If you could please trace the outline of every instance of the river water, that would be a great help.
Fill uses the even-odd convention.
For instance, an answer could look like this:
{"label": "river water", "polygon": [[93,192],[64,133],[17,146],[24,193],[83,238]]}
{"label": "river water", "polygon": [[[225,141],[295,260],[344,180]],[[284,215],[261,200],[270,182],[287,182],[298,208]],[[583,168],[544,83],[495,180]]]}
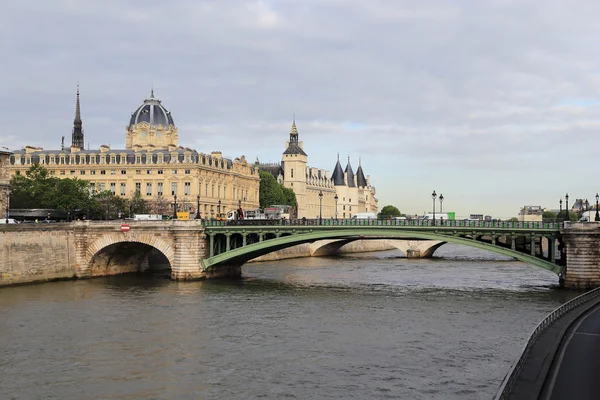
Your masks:
{"label": "river water", "polygon": [[429,260],[409,260],[396,251],[334,257],[306,258],[244,265],[242,281],[173,282],[161,275],[127,275],[81,281],[67,281],[0,289],[0,399],[257,399],[491,399],[513,361],[518,357],[531,331],[546,314],[578,293],[556,290],[557,276],[540,269],[484,251],[446,244]]}

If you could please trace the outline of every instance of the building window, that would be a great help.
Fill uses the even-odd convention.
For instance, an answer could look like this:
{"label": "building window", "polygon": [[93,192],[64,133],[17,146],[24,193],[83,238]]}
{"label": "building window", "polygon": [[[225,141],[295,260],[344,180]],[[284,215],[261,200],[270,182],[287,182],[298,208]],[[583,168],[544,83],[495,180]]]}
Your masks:
{"label": "building window", "polygon": [[141,192],[141,184],[140,182],[136,182],[135,185],[135,190],[136,194],[140,194]]}
{"label": "building window", "polygon": [[105,189],[105,182],[104,184],[103,182],[99,184],[100,193],[101,191],[102,193]]}
{"label": "building window", "polygon": [[177,174],[177,170],[172,170],[172,174]]}
{"label": "building window", "polygon": [[90,175],[95,175],[96,173],[96,171],[95,170],[91,170],[90,173]]}
{"label": "building window", "polygon": [[191,192],[191,183],[189,182],[185,182],[184,185],[184,195],[189,196]]}
{"label": "building window", "polygon": [[172,182],[171,185],[171,195],[176,195],[177,189],[177,184],[176,182]]}
{"label": "building window", "polygon": [[141,174],[141,170],[136,170],[136,174],[139,175]]}
{"label": "building window", "polygon": [[291,172],[291,178],[295,177],[294,176],[294,171],[292,167]]}
{"label": "building window", "polygon": [[146,194],[147,196],[151,196],[152,194],[152,183],[147,183],[146,186]]}
{"label": "building window", "polygon": [[345,210],[346,209],[344,204],[343,206],[343,210]]}
{"label": "building window", "polygon": [[110,173],[112,175],[116,175],[116,170],[111,170]]}
{"label": "building window", "polygon": [[91,182],[93,183],[90,183],[90,194],[94,194],[95,192],[95,183]]}
{"label": "building window", "polygon": [[[50,171],[50,175],[55,175],[55,171]],[[16,175],[20,175],[20,171],[16,171]]]}
{"label": "building window", "polygon": [[110,190],[113,195],[115,195],[116,191],[116,184],[115,182],[111,182],[110,185]]}
{"label": "building window", "polygon": [[80,175],[85,175],[85,170],[81,170],[80,173]]}
{"label": "building window", "polygon": [[208,197],[208,184],[205,184],[205,196]]}
{"label": "building window", "polygon": [[162,170],[158,170],[157,173],[159,174],[163,174],[163,170],[161,169]]}
{"label": "building window", "polygon": [[163,184],[164,183],[160,182],[158,183],[157,184],[157,195],[162,196],[163,194]]}
{"label": "building window", "polygon": [[152,174],[152,170],[147,170],[147,174]]}
{"label": "building window", "polygon": [[126,175],[126,170],[121,170],[121,174],[124,175]]}
{"label": "building window", "polygon": [[65,171],[63,170],[61,170],[60,173],[60,175],[65,175]]}
{"label": "building window", "polygon": [[184,172],[186,173],[184,174],[190,174],[190,170],[188,169],[187,168]]}
{"label": "building window", "polygon": [[120,184],[120,195],[125,196],[126,194],[126,183],[122,182]]}
{"label": "building window", "polygon": [[140,156],[136,156],[135,161],[136,164],[140,164],[141,162],[141,158]]}
{"label": "building window", "polygon": [[113,156],[111,158],[111,164],[116,164],[116,158],[117,157]]}
{"label": "building window", "polygon": [[105,170],[101,170],[100,173],[101,175],[105,175],[106,173],[106,171]]}

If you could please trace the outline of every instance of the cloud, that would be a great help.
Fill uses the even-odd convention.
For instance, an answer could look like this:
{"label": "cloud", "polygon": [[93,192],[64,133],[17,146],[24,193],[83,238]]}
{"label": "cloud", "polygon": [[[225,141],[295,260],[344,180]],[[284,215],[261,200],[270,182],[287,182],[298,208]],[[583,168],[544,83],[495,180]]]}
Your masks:
{"label": "cloud", "polygon": [[[382,204],[395,204],[421,213],[431,189],[455,180],[462,185],[445,191],[448,206],[465,215],[480,205],[506,216],[514,215],[524,203],[548,206],[568,190],[576,197],[591,197],[597,190],[592,171],[598,146],[600,74],[595,40],[600,33],[595,17],[600,10],[598,2],[578,0],[568,5],[558,1],[549,2],[492,0],[484,2],[373,0],[365,3],[336,0],[243,1],[151,0],[143,2],[108,0],[103,2],[26,0],[6,4],[0,19],[1,44],[4,79],[0,81],[0,105],[3,111],[1,143],[15,149],[28,144],[58,148],[61,136],[71,136],[76,82],[81,82],[85,140],[94,148],[106,142],[123,147],[125,128],[131,114],[148,95],[153,80],[156,94],[172,113],[180,131],[181,144],[206,152],[218,150],[233,157],[244,154],[252,160],[279,161],[294,114],[312,166],[332,170],[338,151],[344,160],[349,154],[356,169],[360,153],[363,167],[372,177]],[[452,206],[452,198],[485,199],[471,205],[466,201]]]}

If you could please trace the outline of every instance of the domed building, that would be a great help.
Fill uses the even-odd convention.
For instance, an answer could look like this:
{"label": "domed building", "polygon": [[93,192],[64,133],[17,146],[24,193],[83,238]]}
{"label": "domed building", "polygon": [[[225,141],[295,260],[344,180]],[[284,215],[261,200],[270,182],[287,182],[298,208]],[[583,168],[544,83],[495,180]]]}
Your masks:
{"label": "domed building", "polygon": [[125,149],[113,149],[105,144],[94,150],[84,149],[84,134],[80,106],[79,87],[77,91],[75,117],[73,125],[71,146],[65,146],[63,135],[60,150],[47,150],[40,147],[30,146],[14,151],[10,158],[11,175],[24,173],[33,165],[37,163],[48,169],[50,175],[62,178],[77,178],[89,181],[91,192],[111,191],[116,196],[131,197],[138,192],[155,214],[172,214],[174,205],[180,211],[189,211],[194,215],[198,211],[203,219],[238,208],[239,204],[245,209],[254,209],[259,207],[259,175],[257,169],[242,156],[233,160],[222,157],[221,151],[205,153],[179,145],[179,134],[172,115],[155,96],[154,92],[132,113],[126,128]]}

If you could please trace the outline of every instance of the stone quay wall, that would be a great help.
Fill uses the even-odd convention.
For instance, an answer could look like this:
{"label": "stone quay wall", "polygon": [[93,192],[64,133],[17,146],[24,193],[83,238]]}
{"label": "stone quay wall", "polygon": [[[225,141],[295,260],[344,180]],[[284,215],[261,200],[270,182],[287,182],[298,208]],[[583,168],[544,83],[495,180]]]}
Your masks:
{"label": "stone quay wall", "polygon": [[70,279],[75,278],[77,265],[76,256],[76,246],[72,231],[67,229],[56,229],[54,225],[60,224],[33,224],[29,226],[5,225],[0,230],[0,286],[63,279]]}

